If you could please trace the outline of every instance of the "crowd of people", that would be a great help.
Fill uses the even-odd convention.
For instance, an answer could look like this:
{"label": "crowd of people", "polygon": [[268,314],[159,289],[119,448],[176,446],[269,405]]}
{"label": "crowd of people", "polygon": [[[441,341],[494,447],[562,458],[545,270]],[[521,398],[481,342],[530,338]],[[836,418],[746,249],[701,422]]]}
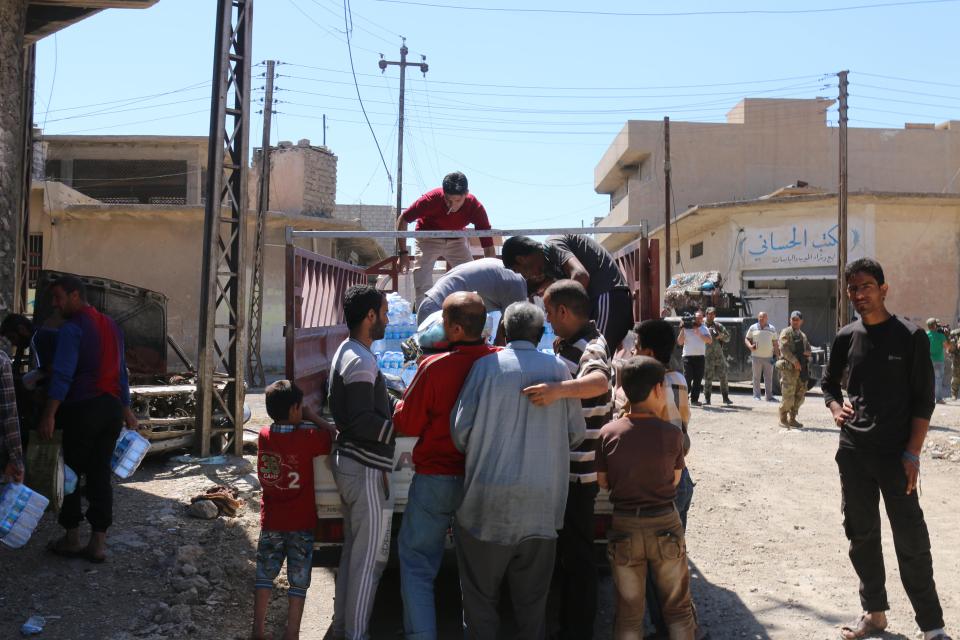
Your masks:
{"label": "crowd of people", "polygon": [[[454,534],[466,639],[494,639],[500,630],[501,598],[508,592],[516,638],[585,638],[593,636],[598,596],[593,513],[600,490],[607,490],[613,511],[606,552],[616,590],[615,638],[643,639],[647,619],[657,637],[688,640],[704,637],[691,593],[685,534],[694,485],[689,469],[691,407],[710,403],[715,380],[725,405],[731,405],[724,350],[732,338],[710,307],[680,324],[663,318],[634,323],[630,291],[615,261],[603,247],[586,236],[563,235],[540,242],[519,235],[504,242],[501,259],[464,260],[434,284],[430,276],[436,258],[455,261],[463,239],[418,243],[418,314],[440,312],[447,350],[423,357],[401,400],[392,398],[371,346],[383,337],[389,320],[387,297],[374,286],[358,285],[347,289],[341,304],[349,334],[332,357],[328,394],[330,422],[305,405],[302,391],[292,381],[280,380],[266,389],[266,409],[273,423],[259,434],[257,470],[263,490],[255,586],[253,638],[266,638],[266,611],[276,577],[286,561],[289,603],[284,638],[297,638],[310,579],[315,517],[313,459],[327,451],[341,501],[344,541],[336,582],[332,638],[367,639],[374,598],[390,553],[394,495],[391,485],[397,435],[416,438],[413,475],[397,543],[406,638],[437,638],[434,585],[451,528]],[[931,544],[917,495],[920,455],[942,382],[945,357],[953,358],[953,395],[958,393],[958,330],[950,334],[933,318],[924,330],[886,310],[888,286],[879,263],[865,258],[846,265],[844,286],[859,318],[837,332],[822,382],[825,404],[841,434],[837,459],[850,560],[860,581],[861,616],[840,632],[845,640],[867,637],[886,628],[887,597],[880,534],[880,495],[889,516],[901,577],[925,640],[948,640],[932,571]],[[36,419],[36,436],[45,441],[61,432],[65,462],[86,479],[86,514],[78,491],[66,498],[58,520],[66,532],[47,547],[52,554],[103,562],[113,513],[109,460],[121,426],[138,426],[130,406],[122,335],[114,321],[87,304],[82,281],[67,275],[51,284],[52,302],[63,322],[47,366],[46,400]],[[743,337],[752,359],[753,397],[775,402],[773,378],[777,369],[781,384],[780,427],[801,428],[797,415],[808,390],[811,349],[799,310],[779,334],[762,312]],[[399,228],[417,220],[419,229],[490,228],[483,207],[468,191],[464,175],[453,173],[400,217]],[[24,458],[13,364],[0,350],[0,469],[13,480],[23,480]],[[6,349],[21,354],[33,329],[7,317],[0,329]],[[494,345],[483,336],[488,312],[503,312]],[[548,321],[556,336],[551,355],[537,350]],[[92,527],[89,542],[82,544],[79,527],[84,515]],[[682,373],[671,365],[676,345],[682,347]]]}
{"label": "crowd of people", "polygon": [[[373,599],[390,550],[390,468],[397,434],[418,438],[413,453],[415,471],[398,540],[405,637],[437,638],[434,585],[451,527],[454,534],[466,638],[496,638],[501,628],[501,599],[508,591],[515,638],[592,638],[597,600],[597,570],[592,551],[594,508],[599,491],[607,489],[613,512],[606,552],[617,594],[614,638],[641,639],[648,623],[657,637],[689,640],[703,636],[691,591],[686,551],[687,514],[695,485],[685,462],[692,446],[688,425],[702,389],[696,376],[706,372],[708,347],[731,340],[710,309],[679,330],[675,322],[659,319],[636,323],[619,352],[597,326],[590,290],[571,277],[541,280],[535,271],[526,291],[542,295],[542,308],[526,300],[511,301],[503,311],[503,346],[490,345],[482,335],[490,298],[479,291],[450,291],[440,306],[449,350],[425,357],[401,400],[391,400],[369,347],[385,333],[387,305],[384,295],[373,287],[357,286],[347,292],[343,305],[350,333],[334,359],[329,392],[333,424],[319,423],[333,439],[332,469],[343,503],[345,540],[337,582],[332,638],[367,638]],[[867,637],[885,629],[888,606],[879,534],[879,499],[882,494],[890,519],[901,576],[925,640],[948,640],[932,573],[930,542],[916,490],[922,444],[935,403],[933,366],[926,332],[885,310],[888,287],[879,263],[861,259],[846,267],[847,292],[860,318],[838,332],[823,381],[825,403],[841,433],[837,458],[851,562],[859,578],[863,613],[840,633],[845,640]],[[810,345],[802,330],[802,313],[792,313],[789,327],[778,333],[762,314],[747,334],[760,380],[770,386],[765,365],[774,357],[782,382],[781,424],[798,428],[797,411],[805,396]],[[257,560],[275,576],[272,535],[266,529]],[[554,356],[536,350],[547,320],[555,330]],[[684,347],[684,373],[670,368],[675,345]],[[266,431],[279,439],[291,418],[272,414],[278,423]],[[724,400],[730,402],[716,361],[710,379],[719,379]],[[297,574],[297,549],[306,528],[293,539],[293,572]],[[270,494],[264,491],[265,513],[269,511]]]}

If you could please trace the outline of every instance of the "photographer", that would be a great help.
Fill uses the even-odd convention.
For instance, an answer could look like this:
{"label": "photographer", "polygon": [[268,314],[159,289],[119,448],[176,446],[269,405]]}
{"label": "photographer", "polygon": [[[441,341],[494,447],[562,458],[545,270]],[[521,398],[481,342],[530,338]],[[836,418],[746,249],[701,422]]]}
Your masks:
{"label": "photographer", "polygon": [[703,323],[704,317],[702,311],[697,311],[692,318],[687,313],[683,318],[683,325],[677,337],[677,344],[683,347],[682,355],[684,374],[689,389],[691,405],[700,406],[699,398],[702,386],[702,379],[704,374],[706,347],[714,341],[710,331]]}
{"label": "photographer", "polygon": [[927,329],[926,333],[930,343],[930,353],[933,364],[935,376],[935,395],[937,404],[945,404],[943,389],[943,379],[945,364],[945,354],[948,344],[948,337],[945,332],[941,329],[939,320],[935,318],[928,318],[926,325]]}

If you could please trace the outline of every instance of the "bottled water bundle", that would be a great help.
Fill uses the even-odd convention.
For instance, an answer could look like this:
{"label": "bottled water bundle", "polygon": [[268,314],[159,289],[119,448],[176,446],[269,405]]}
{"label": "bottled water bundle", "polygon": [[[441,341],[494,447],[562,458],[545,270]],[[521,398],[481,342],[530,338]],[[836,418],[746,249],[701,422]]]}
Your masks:
{"label": "bottled water bundle", "polygon": [[46,508],[49,502],[47,498],[23,485],[18,483],[9,483],[3,487],[0,493],[0,542],[9,547],[15,549],[24,546],[31,536]]}
{"label": "bottled water bundle", "polygon": [[123,429],[118,440],[111,458],[111,467],[115,475],[122,479],[128,478],[136,471],[150,447],[149,441],[134,430]]}

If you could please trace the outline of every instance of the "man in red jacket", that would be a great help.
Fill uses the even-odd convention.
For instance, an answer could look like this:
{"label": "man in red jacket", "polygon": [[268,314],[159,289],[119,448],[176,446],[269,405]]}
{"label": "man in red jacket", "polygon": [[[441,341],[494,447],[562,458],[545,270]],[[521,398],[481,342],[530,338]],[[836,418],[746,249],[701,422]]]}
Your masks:
{"label": "man in red jacket", "polygon": [[[409,223],[416,221],[416,231],[458,231],[473,223],[476,230],[487,230],[491,228],[485,209],[477,198],[469,193],[467,177],[461,172],[453,172],[444,177],[441,188],[434,189],[422,195],[397,218],[397,230],[406,230]],[[413,271],[415,291],[415,305],[419,305],[432,285],[433,266],[441,256],[451,268],[471,261],[473,257],[466,238],[451,237],[447,238],[421,238],[417,240],[417,264]],[[397,242],[401,269],[405,270],[408,264],[408,254],[406,242],[401,239]],[[492,237],[480,238],[485,257],[497,257]]]}
{"label": "man in red jacket", "polygon": [[447,296],[442,307],[444,332],[453,350],[424,358],[394,415],[394,426],[398,433],[419,438],[413,452],[415,471],[398,540],[406,638],[437,638],[433,585],[442,560],[445,538],[454,514],[462,499],[465,457],[455,447],[451,438],[450,415],[465,380],[476,360],[497,350],[481,338],[487,314],[482,299],[474,292],[458,292]]}

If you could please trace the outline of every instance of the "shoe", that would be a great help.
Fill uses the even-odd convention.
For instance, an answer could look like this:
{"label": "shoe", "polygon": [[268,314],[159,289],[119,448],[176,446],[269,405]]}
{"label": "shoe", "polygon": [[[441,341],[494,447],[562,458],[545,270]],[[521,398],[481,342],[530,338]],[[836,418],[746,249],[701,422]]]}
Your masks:
{"label": "shoe", "polygon": [[761,397],[758,395],[754,395],[753,398],[754,400],[759,401],[761,400]]}
{"label": "shoe", "polygon": [[786,429],[791,429],[790,421],[787,413],[781,411],[779,415],[779,427]]}
{"label": "shoe", "polygon": [[708,396],[704,398],[704,400],[703,404],[707,406],[711,405],[711,400],[709,396]]}
{"label": "shoe", "polygon": [[696,406],[701,406],[702,403],[698,400],[691,400],[691,405]]}
{"label": "shoe", "polygon": [[728,405],[733,405],[734,403],[729,399],[730,398],[725,396],[723,399],[723,404]]}
{"label": "shoe", "polygon": [[768,402],[779,402],[779,400],[774,397],[773,397],[765,399]]}
{"label": "shoe", "polygon": [[802,428],[804,427],[803,423],[799,422],[796,418],[794,414],[789,415],[789,420],[788,424],[793,428]]}

